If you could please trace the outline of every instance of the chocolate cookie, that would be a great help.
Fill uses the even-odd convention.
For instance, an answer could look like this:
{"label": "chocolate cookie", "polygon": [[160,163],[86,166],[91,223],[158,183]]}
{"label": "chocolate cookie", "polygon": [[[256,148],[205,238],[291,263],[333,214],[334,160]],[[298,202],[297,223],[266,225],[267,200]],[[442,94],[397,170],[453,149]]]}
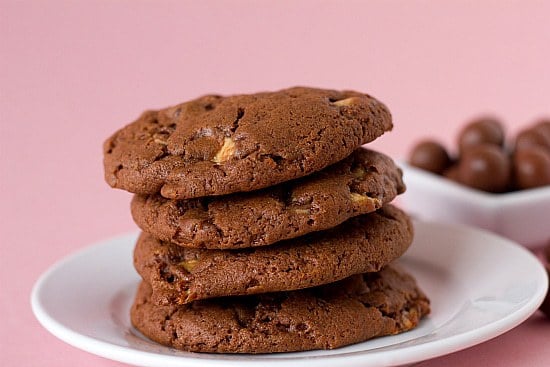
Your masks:
{"label": "chocolate cookie", "polygon": [[351,91],[337,91],[297,87],[274,92],[224,97],[211,95],[161,110],[145,112],[139,119],[118,131],[104,143],[104,157],[105,179],[113,187],[141,194],[161,193],[165,198],[184,199],[259,189],[313,173],[348,156],[358,147],[373,140],[392,128],[391,114],[384,105],[369,95]]}
{"label": "chocolate cookie", "polygon": [[387,267],[380,272],[353,276],[335,283],[305,290],[200,301],[181,306],[174,305],[158,306],[151,301],[151,288],[145,282],[141,284],[131,311],[131,319],[134,326],[146,336],[159,343],[187,351],[217,353],[263,353],[301,351],[316,349],[332,349],[380,336],[397,334],[411,329],[417,326],[421,318],[430,312],[429,301],[409,274]]}
{"label": "chocolate cookie", "polygon": [[355,274],[378,271],[385,265],[403,254],[412,241],[413,233],[412,225],[406,214],[397,208],[388,205],[375,212],[355,217],[332,229],[314,233],[268,246],[237,250],[211,250],[187,248],[161,241],[147,234],[142,234],[137,243],[134,253],[134,265],[141,276],[154,289],[153,300],[159,304],[186,303],[196,300],[224,296],[253,294],[300,289],[330,283]]}
{"label": "chocolate cookie", "polygon": [[171,200],[158,195],[143,196],[137,194],[132,201],[132,212],[134,220],[142,230],[162,240],[189,247],[216,249],[234,249],[267,245],[286,239],[297,237],[310,232],[331,228],[354,216],[374,211],[392,200],[406,189],[402,180],[402,172],[388,156],[359,147],[351,156],[312,175],[258,191],[246,193],[239,193],[222,197],[212,197],[182,200]]}

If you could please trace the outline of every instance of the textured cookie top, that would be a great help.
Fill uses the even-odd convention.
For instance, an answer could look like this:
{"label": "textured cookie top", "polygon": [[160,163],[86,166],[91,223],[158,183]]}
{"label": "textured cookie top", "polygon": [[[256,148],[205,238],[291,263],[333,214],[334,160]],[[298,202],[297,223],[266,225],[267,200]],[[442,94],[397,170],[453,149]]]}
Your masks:
{"label": "textured cookie top", "polygon": [[219,353],[263,353],[299,351],[317,349],[331,349],[385,335],[391,335],[413,329],[422,317],[430,312],[429,301],[409,274],[387,267],[380,272],[354,276],[329,285],[298,291],[199,301],[183,306],[172,305],[158,306],[151,301],[151,287],[142,282],[131,310],[131,320],[135,327],[151,339],[165,345],[188,351]]}
{"label": "textured cookie top", "polygon": [[145,112],[139,119],[118,131],[104,143],[104,157],[105,179],[113,187],[141,194],[159,193],[168,198],[184,199],[259,189],[315,172],[346,157],[362,144],[368,143],[392,128],[391,115],[385,106],[369,95],[351,91],[337,91],[298,87],[274,92],[224,97],[211,95],[161,110]]}
{"label": "textured cookie top", "polygon": [[280,242],[274,245],[237,250],[211,250],[187,248],[160,241],[147,234],[142,234],[138,240],[134,253],[134,266],[143,279],[154,288],[153,298],[158,304],[177,303],[186,303],[199,299],[233,295],[242,295],[300,289],[334,282],[355,274],[378,271],[385,265],[401,256],[412,242],[413,234],[412,224],[406,214],[397,208],[388,205],[375,212],[355,217],[330,230],[312,233],[304,236]]}
{"label": "textured cookie top", "polygon": [[132,213],[135,221],[143,230],[162,240],[188,247],[216,249],[234,249],[267,245],[286,239],[297,237],[310,232],[331,228],[354,216],[374,211],[392,200],[405,189],[402,179],[402,172],[391,159],[383,154],[359,147],[354,153],[345,159],[312,175],[258,191],[234,194],[222,197],[212,197],[182,200],[171,200],[158,195],[136,195],[132,202]]}

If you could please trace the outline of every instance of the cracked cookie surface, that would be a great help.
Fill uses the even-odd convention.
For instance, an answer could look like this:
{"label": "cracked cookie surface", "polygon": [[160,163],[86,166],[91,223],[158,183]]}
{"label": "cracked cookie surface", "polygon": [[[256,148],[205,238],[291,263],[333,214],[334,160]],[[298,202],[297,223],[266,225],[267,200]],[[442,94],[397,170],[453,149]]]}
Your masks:
{"label": "cracked cookie surface", "polygon": [[328,285],[296,291],[198,301],[188,305],[174,305],[158,306],[151,301],[151,287],[142,281],[131,310],[131,319],[134,326],[146,336],[159,343],[187,351],[217,353],[263,353],[301,351],[316,349],[332,349],[378,337],[407,331],[417,326],[421,318],[430,312],[429,301],[409,274],[389,266],[376,273],[359,274]]}
{"label": "cracked cookie surface", "polygon": [[301,289],[334,282],[355,274],[378,271],[384,266],[402,255],[412,242],[413,228],[408,216],[402,211],[389,204],[375,212],[354,217],[334,228],[279,242],[274,245],[236,250],[212,250],[188,248],[161,241],[145,233],[140,236],[134,251],[134,266],[143,279],[153,287],[153,301],[159,304],[188,303],[195,300],[234,295],[243,295]]}
{"label": "cracked cookie surface", "polygon": [[145,112],[140,118],[118,131],[104,143],[104,158],[105,180],[113,187],[140,194],[160,193],[166,198],[183,199],[255,190],[308,175],[345,158],[361,145],[370,142],[392,128],[391,114],[384,105],[369,95],[351,91],[338,91],[299,87],[279,91],[226,97],[209,95],[162,110]]}
{"label": "cracked cookie surface", "polygon": [[347,158],[312,175],[262,190],[246,193],[238,193],[222,197],[213,197],[182,200],[167,199],[159,195],[135,195],[132,201],[132,214],[135,221],[142,230],[161,240],[188,247],[215,249],[234,249],[269,245],[282,240],[296,237],[312,232],[331,228],[354,216],[374,211],[388,203],[405,190],[401,171],[390,158],[383,154],[359,147]]}

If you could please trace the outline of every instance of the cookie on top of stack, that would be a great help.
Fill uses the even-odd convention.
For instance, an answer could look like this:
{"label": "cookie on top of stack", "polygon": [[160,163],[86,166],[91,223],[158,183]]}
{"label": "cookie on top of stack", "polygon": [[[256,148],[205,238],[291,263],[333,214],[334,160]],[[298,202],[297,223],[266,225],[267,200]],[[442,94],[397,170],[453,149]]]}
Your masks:
{"label": "cookie on top of stack", "polygon": [[414,328],[429,311],[429,302],[412,277],[390,263],[401,256],[412,242],[413,228],[407,214],[388,203],[405,190],[401,171],[388,156],[360,147],[392,129],[391,115],[384,105],[369,95],[356,92],[296,87],[275,92],[230,96],[209,95],[162,110],[145,112],[139,119],[116,132],[104,144],[105,179],[111,186],[135,193],[131,207],[134,220],[143,231],[134,249],[134,266],[142,278],[131,312],[132,324],[146,336],[159,343],[187,351],[225,353],[263,353],[335,348],[379,336],[399,333]]}

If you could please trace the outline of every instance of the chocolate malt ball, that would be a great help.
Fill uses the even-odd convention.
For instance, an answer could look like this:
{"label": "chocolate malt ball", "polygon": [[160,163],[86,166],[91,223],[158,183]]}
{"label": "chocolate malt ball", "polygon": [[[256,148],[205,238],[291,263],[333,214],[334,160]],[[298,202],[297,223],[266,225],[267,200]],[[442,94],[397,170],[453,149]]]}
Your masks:
{"label": "chocolate malt ball", "polygon": [[443,176],[451,180],[456,182],[460,182],[459,179],[459,165],[460,164],[457,163],[453,164],[443,172]]}
{"label": "chocolate malt ball", "polygon": [[[549,278],[550,280],[550,241],[545,248],[543,254],[544,258],[543,263],[544,261],[546,271]],[[550,291],[548,292],[547,292],[546,296],[543,302],[540,307],[540,309],[549,319],[550,317]]]}
{"label": "chocolate malt ball", "polygon": [[495,145],[489,144],[483,144],[469,147],[463,154],[460,160],[458,171],[458,178],[460,182],[471,187],[490,192],[498,193],[506,191],[509,186],[511,174],[511,166],[509,157],[502,149]]}
{"label": "chocolate malt ball", "polygon": [[541,125],[540,127],[536,126],[526,130],[521,131],[516,138],[516,143],[515,147],[517,151],[534,146],[540,146],[546,149],[550,150],[550,133],[546,131],[545,127]]}
{"label": "chocolate malt ball", "polygon": [[500,147],[503,146],[504,140],[504,129],[501,123],[496,119],[487,117],[487,118],[478,119],[466,125],[460,132],[458,136],[458,144],[461,155],[471,147],[482,144],[492,144]]}
{"label": "chocolate malt ball", "polygon": [[533,129],[539,131],[543,132],[546,136],[550,136],[550,119],[540,119],[533,127]]}
{"label": "chocolate malt ball", "polygon": [[[547,292],[546,296],[544,300],[539,309],[549,318],[550,318],[550,292]],[[550,279],[550,265],[546,265],[545,267],[549,281]]]}
{"label": "chocolate malt ball", "polygon": [[425,140],[415,145],[410,154],[410,164],[414,166],[431,172],[437,174],[442,174],[445,169],[451,164],[451,160],[445,148],[438,142],[429,140]]}
{"label": "chocolate malt ball", "polygon": [[516,151],[514,155],[514,177],[516,186],[521,189],[526,189],[549,185],[550,185],[550,151],[541,146],[535,145],[531,146],[527,146]]}

